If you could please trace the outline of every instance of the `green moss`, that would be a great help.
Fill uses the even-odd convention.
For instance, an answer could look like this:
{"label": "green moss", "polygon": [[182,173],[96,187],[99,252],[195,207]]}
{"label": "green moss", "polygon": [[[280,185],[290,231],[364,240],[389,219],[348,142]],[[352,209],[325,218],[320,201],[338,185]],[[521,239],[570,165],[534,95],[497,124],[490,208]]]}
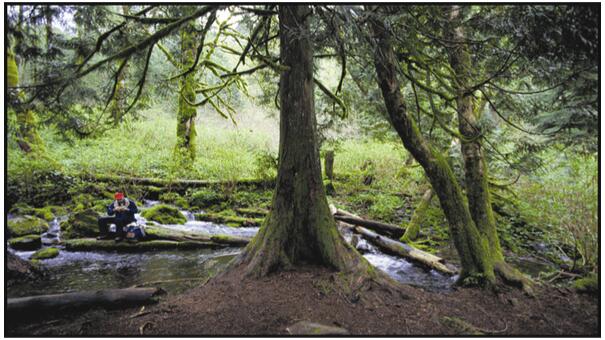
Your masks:
{"label": "green moss", "polygon": [[231,227],[256,226],[259,226],[264,219],[260,218],[241,217],[235,215],[232,210],[227,210],[219,213],[207,213],[195,214],[196,220],[207,221],[217,223],[225,224]]}
{"label": "green moss", "polygon": [[599,290],[599,283],[598,276],[594,273],[592,273],[587,276],[580,279],[574,281],[573,286],[577,291],[585,293],[592,293],[596,294]]}
{"label": "green moss", "polygon": [[13,238],[9,239],[8,242],[9,246],[17,250],[33,250],[37,249],[41,247],[41,237],[38,235],[25,235],[25,236]]}
{"label": "green moss", "polygon": [[235,211],[239,214],[246,217],[250,217],[263,218],[268,214],[268,210],[263,209],[247,208],[236,208]]}
{"label": "green moss", "polygon": [[198,207],[203,208],[218,204],[228,199],[222,194],[217,192],[210,189],[202,189],[191,194],[190,199],[190,205]]}
{"label": "green moss", "polygon": [[163,224],[184,224],[187,220],[185,216],[175,207],[163,204],[158,204],[148,209],[143,211],[141,215],[148,220],[154,221]]}
{"label": "green moss", "polygon": [[168,192],[170,193],[165,193],[160,195],[159,198],[160,201],[170,203],[182,208],[187,209],[189,208],[189,202],[184,198],[182,196],[175,192]]}
{"label": "green moss", "polygon": [[30,258],[39,260],[42,259],[48,259],[56,257],[59,255],[59,249],[52,247],[47,247],[49,248],[44,248],[37,251],[33,254],[32,254]]}
{"label": "green moss", "polygon": [[7,224],[9,235],[14,236],[22,236],[32,234],[39,234],[43,233],[47,231],[49,227],[48,223],[42,219],[34,216],[24,216],[9,220]]}
{"label": "green moss", "polygon": [[72,238],[96,236],[99,232],[98,227],[98,218],[101,216],[94,210],[92,208],[70,214],[68,220],[61,223],[62,235],[66,238]]}
{"label": "green moss", "polygon": [[9,213],[17,215],[34,215],[34,208],[25,203],[21,202],[17,202],[19,203],[14,204],[9,211]]}
{"label": "green moss", "polygon": [[64,240],[65,249],[72,251],[89,251],[93,250],[108,251],[140,252],[147,251],[169,249],[195,249],[220,248],[224,246],[213,242],[176,241],[162,240],[141,241],[136,243],[122,242],[115,242],[112,240],[97,240],[93,238],[84,238],[80,239]]}

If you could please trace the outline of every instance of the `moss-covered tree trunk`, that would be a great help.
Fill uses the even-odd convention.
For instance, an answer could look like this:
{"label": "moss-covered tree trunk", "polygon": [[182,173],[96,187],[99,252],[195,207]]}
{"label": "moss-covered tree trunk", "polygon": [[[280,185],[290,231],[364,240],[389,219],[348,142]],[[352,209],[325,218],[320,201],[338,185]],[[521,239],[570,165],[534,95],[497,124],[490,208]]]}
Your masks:
{"label": "moss-covered tree trunk", "polygon": [[449,10],[450,27],[448,38],[454,43],[448,49],[448,57],[456,79],[454,86],[457,91],[456,99],[459,130],[464,139],[461,143],[461,152],[463,157],[465,173],[466,191],[470,213],[481,234],[489,242],[489,251],[496,271],[509,281],[518,281],[527,291],[529,282],[519,272],[505,263],[496,227],[496,223],[491,204],[488,179],[488,167],[483,152],[481,136],[482,132],[478,123],[481,114],[482,106],[478,104],[472,93],[467,89],[472,83],[472,62],[461,21],[460,7],[456,5]]}
{"label": "moss-covered tree trunk", "polygon": [[494,282],[493,262],[490,256],[487,243],[483,239],[476,226],[466,205],[462,191],[451,168],[442,154],[428,144],[419,131],[412,117],[408,114],[401,91],[401,86],[397,76],[397,61],[393,49],[392,38],[390,33],[378,16],[372,15],[370,22],[374,40],[376,44],[374,54],[374,61],[378,80],[391,123],[397,132],[405,147],[414,157],[423,168],[439,200],[450,227],[450,232],[462,264],[460,279],[464,280],[470,277],[481,277],[490,282]]}
{"label": "moss-covered tree trunk", "polygon": [[288,69],[281,72],[280,80],[280,137],[278,173],[271,211],[264,222],[259,232],[240,257],[238,263],[243,264],[247,274],[254,276],[263,276],[277,270],[286,269],[302,264],[311,264],[320,265],[343,271],[352,271],[366,274],[371,272],[371,267],[355,250],[345,243],[330,212],[322,180],[320,160],[317,144],[313,89],[313,53],[309,29],[309,17],[311,13],[309,6],[279,6],[280,47],[281,63]]}
{"label": "moss-covered tree trunk", "polygon": [[[180,87],[178,103],[177,122],[177,139],[175,153],[181,160],[194,161],[196,152],[195,143],[196,132],[195,123],[197,108],[189,104],[196,102],[195,81],[195,72],[191,72],[180,79]],[[197,40],[193,23],[189,23],[184,25],[180,32],[181,52],[181,59],[180,63],[184,69],[182,71],[191,66],[195,60]]]}
{"label": "moss-covered tree trunk", "polygon": [[[46,154],[44,144],[38,133],[37,128],[38,123],[35,112],[27,106],[22,104],[25,99],[25,93],[21,90],[15,91],[15,110],[17,127],[16,132],[16,141],[20,149],[25,153],[31,156],[38,156]],[[15,87],[19,85],[19,68],[13,48],[7,48],[7,83],[9,87]],[[23,6],[19,6],[19,26],[21,26],[21,22]],[[20,41],[16,38],[15,46],[19,45]]]}
{"label": "moss-covered tree trunk", "polygon": [[[126,63],[123,67],[121,63],[124,63],[124,59],[120,59],[116,61],[116,66],[118,69],[119,74],[117,76],[114,97],[112,101],[110,110],[114,125],[118,125],[122,122],[126,105],[127,90],[126,85],[126,77],[128,70],[128,66]],[[122,12],[125,16],[130,14],[128,5],[122,5]]]}
{"label": "moss-covered tree trunk", "polygon": [[404,234],[400,240],[404,242],[410,242],[415,240],[418,236],[420,229],[421,223],[430,204],[431,200],[433,196],[433,191],[431,187],[425,191],[420,201],[414,210],[410,221],[407,226]]}

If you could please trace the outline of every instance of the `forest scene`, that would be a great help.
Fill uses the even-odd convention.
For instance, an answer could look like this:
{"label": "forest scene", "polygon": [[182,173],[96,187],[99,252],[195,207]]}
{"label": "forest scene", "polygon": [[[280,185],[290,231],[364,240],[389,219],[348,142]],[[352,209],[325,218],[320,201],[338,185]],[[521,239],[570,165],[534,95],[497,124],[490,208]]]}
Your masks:
{"label": "forest scene", "polygon": [[4,200],[5,274],[4,336],[593,336],[600,336],[600,4],[297,4],[83,4],[5,4]]}

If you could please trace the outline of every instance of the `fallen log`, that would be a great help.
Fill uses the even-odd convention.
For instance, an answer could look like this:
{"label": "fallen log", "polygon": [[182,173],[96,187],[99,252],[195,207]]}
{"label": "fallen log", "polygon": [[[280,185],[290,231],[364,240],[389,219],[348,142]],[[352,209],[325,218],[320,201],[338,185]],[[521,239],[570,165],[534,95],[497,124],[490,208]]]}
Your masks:
{"label": "fallen log", "polygon": [[376,221],[359,218],[351,217],[353,216],[335,214],[334,217],[337,220],[358,226],[364,227],[375,231],[379,233],[384,234],[390,236],[394,238],[400,238],[405,233],[405,229],[395,225],[389,224],[384,223]]}
{"label": "fallen log", "polygon": [[362,218],[359,216],[338,208],[331,204],[329,207],[332,214],[336,220],[344,222],[350,224],[364,227],[397,239],[404,235],[405,229],[399,226],[366,219]]}
{"label": "fallen log", "polygon": [[158,288],[127,288],[125,289],[114,289],[58,294],[13,298],[7,299],[7,315],[13,316],[18,314],[31,313],[39,313],[49,311],[56,312],[59,310],[75,310],[90,307],[104,307],[115,308],[152,303],[157,302],[155,297],[164,291]]}
{"label": "fallen log", "polygon": [[123,183],[139,185],[157,186],[161,187],[168,186],[203,187],[219,185],[231,185],[236,184],[269,187],[273,186],[275,181],[274,179],[263,179],[247,178],[231,181],[207,180],[197,180],[177,179],[171,180],[156,178],[148,178],[132,177],[118,176],[95,174],[82,174],[79,176],[83,179],[104,182],[119,183]]}
{"label": "fallen log", "polygon": [[210,249],[227,247],[229,244],[225,242],[221,243],[210,241],[183,241],[161,240],[140,241],[135,243],[131,243],[124,241],[117,243],[112,240],[97,240],[93,238],[82,238],[78,239],[68,239],[63,241],[66,250],[71,251],[109,251],[132,252],[138,252],[155,250],[176,249],[188,250],[191,249]]}
{"label": "fallen log", "polygon": [[225,234],[213,234],[190,232],[171,229],[155,225],[145,226],[147,238],[153,240],[165,240],[183,242],[198,242],[207,243],[211,242],[223,245],[244,246],[250,242],[251,237],[227,235]]}
{"label": "fallen log", "polygon": [[351,229],[377,246],[382,250],[387,253],[403,257],[411,261],[448,275],[452,275],[456,274],[456,271],[446,266],[443,259],[436,256],[413,247],[407,244],[387,238],[362,227],[357,226]]}

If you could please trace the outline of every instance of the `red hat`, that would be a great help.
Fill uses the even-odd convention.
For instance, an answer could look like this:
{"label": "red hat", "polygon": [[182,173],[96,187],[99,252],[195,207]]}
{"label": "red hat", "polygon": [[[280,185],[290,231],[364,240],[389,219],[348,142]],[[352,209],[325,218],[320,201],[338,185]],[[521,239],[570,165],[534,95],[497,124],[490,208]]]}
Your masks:
{"label": "red hat", "polygon": [[116,200],[120,200],[124,198],[124,194],[121,192],[116,192],[114,196],[114,197]]}

